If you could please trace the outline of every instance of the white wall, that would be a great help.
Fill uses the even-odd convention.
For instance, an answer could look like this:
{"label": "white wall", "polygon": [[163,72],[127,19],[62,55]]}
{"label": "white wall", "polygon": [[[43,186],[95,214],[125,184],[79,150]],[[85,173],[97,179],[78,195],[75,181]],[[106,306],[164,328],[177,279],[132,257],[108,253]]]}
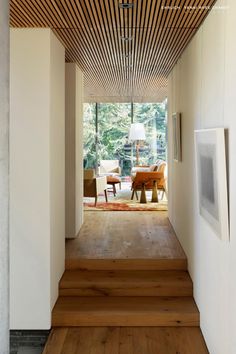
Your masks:
{"label": "white wall", "polygon": [[50,198],[51,236],[50,240],[51,260],[51,308],[53,307],[58,296],[58,283],[64,271],[65,249],[65,49],[57,39],[54,34],[50,31],[50,65],[51,63],[50,82]]}
{"label": "white wall", "polygon": [[3,354],[9,353],[9,230],[8,219],[9,215],[8,211],[9,201],[9,118],[9,3],[4,0],[0,0],[0,320],[0,352]]}
{"label": "white wall", "polygon": [[[212,10],[204,23],[185,51],[170,75],[169,80],[168,108],[169,114],[169,217],[188,257],[190,271],[194,284],[194,295],[201,314],[201,327],[211,354],[234,354],[236,345],[236,278],[235,274],[236,264],[236,221],[234,214],[236,207],[235,179],[236,173],[236,140],[234,136],[236,129],[236,92],[235,88],[236,74],[236,43],[235,39],[236,27],[236,0],[225,1],[217,1],[216,6],[226,6],[225,10]],[[230,242],[222,242],[198,213],[197,203],[194,152],[194,129],[211,128],[213,127],[224,127],[229,129],[229,180],[231,217],[230,221],[231,237]],[[173,161],[172,146],[172,127],[171,114],[177,111],[182,113],[183,155],[183,160],[180,164]]]}
{"label": "white wall", "polygon": [[83,223],[83,113],[84,93],[84,89],[83,74],[81,70],[76,65],[76,235],[77,235]]}
{"label": "white wall", "polygon": [[67,63],[66,66],[66,238],[72,238],[76,237],[83,223],[83,74],[75,63]]}
{"label": "white wall", "polygon": [[51,324],[51,309],[57,296],[58,281],[64,269],[64,250],[65,246],[63,241],[65,225],[64,208],[64,49],[49,29],[11,29],[10,42],[10,261],[10,323],[12,329],[40,329],[49,328]]}

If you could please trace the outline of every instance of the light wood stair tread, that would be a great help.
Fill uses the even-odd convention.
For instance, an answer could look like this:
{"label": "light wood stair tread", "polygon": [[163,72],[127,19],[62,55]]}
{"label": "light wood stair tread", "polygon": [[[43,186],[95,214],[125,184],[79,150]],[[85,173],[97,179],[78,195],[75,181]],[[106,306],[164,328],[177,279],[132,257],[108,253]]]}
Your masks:
{"label": "light wood stair tread", "polygon": [[133,258],[120,259],[116,258],[111,259],[105,258],[107,259],[78,258],[74,258],[66,259],[65,266],[66,270],[151,270],[187,270],[187,258],[185,257],[171,259],[169,258],[141,258],[137,259]]}
{"label": "light wood stair tread", "polygon": [[192,282],[188,272],[184,271],[81,271],[77,270],[75,271],[65,271],[65,272],[60,282],[60,295],[65,296],[71,295],[84,296],[154,296],[192,296]]}
{"label": "light wood stair tread", "polygon": [[59,298],[53,310],[52,319],[53,326],[115,326],[113,325],[122,326],[199,326],[199,313],[195,303],[192,297],[59,297]]}
{"label": "light wood stair tread", "polygon": [[149,283],[164,282],[191,283],[191,279],[187,271],[127,271],[84,271],[77,270],[73,271],[65,271],[62,278],[60,282],[60,287],[67,288],[73,286],[87,286],[87,284],[95,282],[104,283],[108,282],[111,286],[118,282],[127,283],[128,286],[130,282],[138,283],[143,282]]}

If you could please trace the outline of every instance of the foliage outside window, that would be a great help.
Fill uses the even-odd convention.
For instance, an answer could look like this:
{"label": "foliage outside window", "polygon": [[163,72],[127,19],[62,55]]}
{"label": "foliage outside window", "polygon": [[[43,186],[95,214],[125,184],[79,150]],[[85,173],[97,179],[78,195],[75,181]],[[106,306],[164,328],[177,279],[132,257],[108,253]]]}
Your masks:
{"label": "foliage outside window", "polygon": [[[135,155],[134,144],[128,141],[128,134],[132,119],[131,114],[131,103],[101,103],[97,105],[97,128],[96,125],[96,104],[90,104],[86,103],[84,106],[84,168],[96,168],[100,160],[107,159],[118,159],[122,168],[122,175],[130,175],[131,168],[135,163]],[[144,123],[146,134],[146,139],[140,150],[140,162],[145,165],[155,163],[158,158],[166,159],[166,103],[133,103],[133,121]]]}

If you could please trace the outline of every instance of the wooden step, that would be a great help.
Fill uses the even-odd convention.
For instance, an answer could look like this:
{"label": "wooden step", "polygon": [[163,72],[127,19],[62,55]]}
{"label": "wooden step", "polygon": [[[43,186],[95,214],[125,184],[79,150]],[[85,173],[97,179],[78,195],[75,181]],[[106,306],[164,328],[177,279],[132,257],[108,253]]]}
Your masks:
{"label": "wooden step", "polygon": [[80,327],[76,328],[54,328],[51,332],[44,350],[42,354],[96,354],[102,353],[111,354],[209,354],[203,337],[200,328],[194,327],[178,327],[180,328],[170,327],[85,327]]}
{"label": "wooden step", "polygon": [[188,326],[190,327],[199,326],[199,313],[195,303],[192,297],[59,297],[53,310],[52,315],[52,326],[56,327],[69,326],[67,327],[80,326]]}
{"label": "wooden step", "polygon": [[66,259],[65,266],[66,270],[150,270],[187,270],[187,260],[186,256],[181,258],[152,258],[144,259],[146,258],[136,259],[104,259],[72,258]]}
{"label": "wooden step", "polygon": [[60,282],[59,291],[59,296],[192,296],[193,290],[192,282],[188,272],[184,271],[81,271],[75,270],[77,271],[65,271],[65,272]]}

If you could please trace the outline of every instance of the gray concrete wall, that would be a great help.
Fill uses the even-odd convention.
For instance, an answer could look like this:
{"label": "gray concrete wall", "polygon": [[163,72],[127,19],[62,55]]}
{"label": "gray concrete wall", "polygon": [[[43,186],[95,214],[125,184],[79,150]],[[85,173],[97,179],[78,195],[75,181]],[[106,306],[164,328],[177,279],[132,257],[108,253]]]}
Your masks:
{"label": "gray concrete wall", "polygon": [[7,354],[9,351],[9,256],[9,228],[8,215],[9,191],[8,187],[9,167],[9,151],[8,147],[9,127],[9,0],[0,0],[0,354]]}

